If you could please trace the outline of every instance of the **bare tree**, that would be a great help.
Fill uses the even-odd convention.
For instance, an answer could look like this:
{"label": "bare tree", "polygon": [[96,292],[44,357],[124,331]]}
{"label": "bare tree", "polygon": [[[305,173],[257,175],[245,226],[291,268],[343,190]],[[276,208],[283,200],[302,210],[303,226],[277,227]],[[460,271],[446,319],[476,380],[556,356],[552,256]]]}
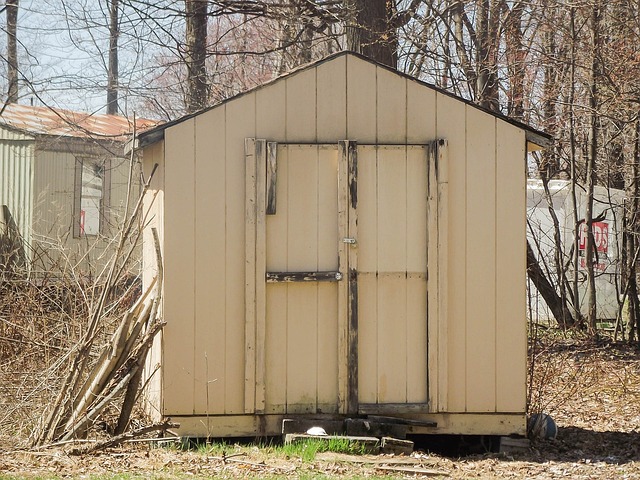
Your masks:
{"label": "bare tree", "polygon": [[346,48],[355,51],[386,65],[396,68],[398,63],[398,54],[399,46],[398,29],[407,24],[414,15],[422,2],[418,0],[413,0],[405,11],[399,11],[395,1],[383,0],[345,0],[346,34]]}
{"label": "bare tree", "polygon": [[114,115],[118,113],[118,47],[119,25],[119,0],[109,0],[110,19],[109,28],[109,54],[108,69],[107,92],[107,114]]}
{"label": "bare tree", "polygon": [[207,46],[207,38],[208,4],[207,0],[185,0],[186,39],[185,50],[185,64],[187,71],[187,94],[186,103],[188,112],[194,112],[207,105],[208,91],[206,66]]}
{"label": "bare tree", "polygon": [[7,103],[17,103],[19,90],[18,77],[17,33],[17,20],[19,0],[7,0],[6,5],[7,39],[7,72],[8,88]]}

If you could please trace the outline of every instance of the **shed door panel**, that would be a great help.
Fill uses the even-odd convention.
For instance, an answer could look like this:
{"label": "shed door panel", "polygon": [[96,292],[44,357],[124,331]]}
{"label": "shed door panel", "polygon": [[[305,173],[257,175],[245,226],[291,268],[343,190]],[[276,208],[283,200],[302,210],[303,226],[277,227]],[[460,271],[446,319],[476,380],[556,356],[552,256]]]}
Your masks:
{"label": "shed door panel", "polygon": [[[265,384],[265,413],[295,413],[338,412],[338,281],[306,281],[288,282],[267,282],[266,293]],[[266,216],[266,271],[272,273],[306,273],[338,271],[338,218],[337,147],[317,145],[277,145],[276,212]]]}
{"label": "shed door panel", "polygon": [[420,146],[358,146],[358,202],[357,206],[358,228],[358,396],[362,412],[382,404],[427,404],[427,149]]}

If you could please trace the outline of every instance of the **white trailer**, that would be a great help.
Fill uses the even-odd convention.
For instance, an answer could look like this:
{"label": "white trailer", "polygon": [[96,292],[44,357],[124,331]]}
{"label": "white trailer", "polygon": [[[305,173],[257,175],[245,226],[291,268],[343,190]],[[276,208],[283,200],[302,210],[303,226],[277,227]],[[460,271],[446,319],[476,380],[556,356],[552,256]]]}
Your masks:
{"label": "white trailer", "polygon": [[[593,217],[599,219],[592,224],[597,251],[594,264],[596,273],[597,316],[598,320],[614,320],[617,315],[620,290],[621,244],[622,246],[624,191],[598,186],[595,187]],[[580,309],[583,314],[587,314],[587,301],[586,297],[587,283],[585,260],[586,226],[584,222],[587,198],[585,189],[581,185],[576,185],[577,225],[574,215],[570,180],[551,180],[548,185],[554,211],[558,218],[564,263],[569,265],[566,275],[573,286],[574,274],[577,274]],[[555,248],[553,221],[549,210],[549,206],[541,180],[528,180],[527,189],[527,240],[555,284],[557,280],[554,252]],[[532,318],[543,321],[554,318],[544,300],[529,280],[528,287],[530,294],[530,305],[529,312]],[[571,260],[577,234],[579,255],[577,273]]]}

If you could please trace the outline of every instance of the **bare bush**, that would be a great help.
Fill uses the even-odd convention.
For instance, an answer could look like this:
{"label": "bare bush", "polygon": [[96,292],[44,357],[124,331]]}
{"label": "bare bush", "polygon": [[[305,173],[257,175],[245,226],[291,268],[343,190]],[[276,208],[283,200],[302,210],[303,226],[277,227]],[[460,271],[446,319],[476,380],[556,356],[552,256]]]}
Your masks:
{"label": "bare bush", "polygon": [[[115,247],[110,259],[90,275],[78,267],[87,264],[84,257],[80,263],[69,255],[58,255],[45,272],[4,275],[0,278],[0,384],[4,386],[0,392],[0,430],[6,434],[5,440],[17,445],[40,444],[85,437],[95,428],[108,430],[115,414],[115,430],[125,430],[137,399],[143,362],[152,338],[163,325],[156,317],[161,281],[157,281],[157,289],[140,294],[140,278],[139,239],[145,218],[141,202],[151,181],[149,176],[134,206],[125,206],[126,218],[117,236],[111,240]],[[65,252],[63,246],[59,245],[59,252]]]}

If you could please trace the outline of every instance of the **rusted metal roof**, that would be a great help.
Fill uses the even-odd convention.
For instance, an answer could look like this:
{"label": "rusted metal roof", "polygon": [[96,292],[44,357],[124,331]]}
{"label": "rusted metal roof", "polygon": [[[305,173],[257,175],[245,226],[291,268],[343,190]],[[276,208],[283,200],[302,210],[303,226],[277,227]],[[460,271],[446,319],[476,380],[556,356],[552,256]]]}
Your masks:
{"label": "rusted metal roof", "polygon": [[[0,114],[0,125],[32,135],[47,135],[82,138],[94,138],[99,137],[124,141],[133,131],[133,119],[115,115],[99,114],[92,114],[61,109],[54,109],[49,107],[8,104]],[[160,121],[136,118],[136,132],[141,132],[158,125]]]}

